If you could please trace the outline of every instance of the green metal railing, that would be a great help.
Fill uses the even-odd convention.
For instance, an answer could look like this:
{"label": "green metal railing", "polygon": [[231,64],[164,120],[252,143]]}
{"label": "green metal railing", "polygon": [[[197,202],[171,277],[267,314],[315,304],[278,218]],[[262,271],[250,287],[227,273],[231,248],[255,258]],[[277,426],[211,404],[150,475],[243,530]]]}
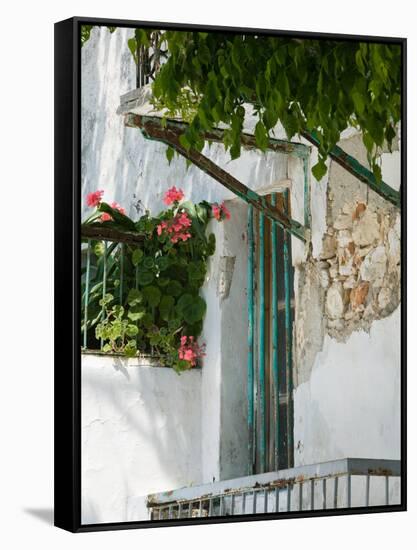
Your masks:
{"label": "green metal railing", "polygon": [[[113,236],[108,229],[99,229],[88,227],[82,227],[81,232],[83,241],[82,246],[81,302],[82,312],[81,339],[83,351],[92,350],[102,350],[104,341],[95,339],[95,326],[105,317],[105,307],[98,302],[110,291],[121,305],[125,302],[129,288],[138,288],[138,269],[132,265],[129,259],[129,254],[140,245],[142,240],[125,234],[121,236],[115,231]],[[101,249],[99,255],[94,251],[97,246]]]}

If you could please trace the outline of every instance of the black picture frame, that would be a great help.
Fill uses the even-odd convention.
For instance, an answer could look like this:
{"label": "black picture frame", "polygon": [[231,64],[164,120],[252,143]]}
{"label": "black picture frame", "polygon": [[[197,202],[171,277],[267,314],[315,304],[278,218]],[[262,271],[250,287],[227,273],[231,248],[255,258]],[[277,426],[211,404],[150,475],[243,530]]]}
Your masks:
{"label": "black picture frame", "polygon": [[[82,17],[74,17],[55,24],[55,273],[55,497],[55,525],[71,532],[79,532],[171,526],[193,524],[268,520],[304,517],[328,516],[401,511],[407,510],[407,441],[406,392],[407,384],[406,361],[407,300],[406,291],[406,274],[407,262],[406,253],[407,233],[406,187],[407,177],[407,39],[339,34],[181,24]],[[201,519],[166,520],[153,523],[149,521],[85,525],[81,523],[81,406],[80,310],[78,297],[80,292],[80,178],[81,166],[80,135],[80,53],[80,25],[114,26],[209,31],[226,31],[230,33],[250,33],[307,38],[390,43],[400,45],[402,50],[401,193],[402,216],[401,221],[402,238],[401,243],[402,264],[401,303],[401,504],[375,507],[292,512],[281,514],[274,513]],[[65,349],[62,343],[65,334]]]}

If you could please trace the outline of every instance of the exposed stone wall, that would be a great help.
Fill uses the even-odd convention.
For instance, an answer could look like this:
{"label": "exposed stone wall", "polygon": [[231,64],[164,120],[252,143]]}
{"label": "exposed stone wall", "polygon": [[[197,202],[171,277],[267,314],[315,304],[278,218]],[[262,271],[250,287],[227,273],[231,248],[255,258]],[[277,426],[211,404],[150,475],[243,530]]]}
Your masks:
{"label": "exposed stone wall", "polygon": [[378,207],[371,199],[368,203],[352,201],[345,203],[335,219],[329,220],[328,228],[324,238],[324,244],[320,263],[320,281],[325,293],[325,311],[326,325],[329,335],[339,340],[344,340],[355,330],[362,329],[368,331],[373,320],[382,318],[390,314],[399,305],[400,297],[400,215],[393,206]]}
{"label": "exposed stone wall", "polygon": [[[345,342],[354,331],[362,330],[369,332],[372,322],[389,316],[400,303],[400,261],[401,257],[400,230],[401,219],[399,210],[374,192],[335,163],[330,161],[326,193],[325,226],[320,234],[321,245],[319,254],[309,253],[306,262],[295,264],[296,313],[294,329],[295,385],[299,384],[309,379],[316,355],[323,348],[323,340],[326,334],[340,342]],[[366,154],[360,135],[354,135],[341,144],[343,149],[366,165]],[[394,146],[399,150],[399,143]]]}

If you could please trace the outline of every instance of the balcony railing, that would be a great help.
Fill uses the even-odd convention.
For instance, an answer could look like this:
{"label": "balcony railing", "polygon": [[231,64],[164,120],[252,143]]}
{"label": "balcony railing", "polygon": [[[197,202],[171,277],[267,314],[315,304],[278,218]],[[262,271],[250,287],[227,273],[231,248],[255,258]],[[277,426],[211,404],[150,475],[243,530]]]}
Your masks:
{"label": "balcony railing", "polygon": [[400,504],[400,461],[393,460],[361,459],[349,458],[240,478],[149,495],[147,501],[151,520],[215,517],[251,514],[284,513],[294,511],[301,511],[373,506],[380,506]]}

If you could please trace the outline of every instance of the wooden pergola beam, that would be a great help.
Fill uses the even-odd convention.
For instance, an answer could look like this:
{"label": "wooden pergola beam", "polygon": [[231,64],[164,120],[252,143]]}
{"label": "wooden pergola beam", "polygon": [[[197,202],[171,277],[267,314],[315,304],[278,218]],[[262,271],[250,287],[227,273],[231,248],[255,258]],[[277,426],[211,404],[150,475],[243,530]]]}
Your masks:
{"label": "wooden pergola beam", "polygon": [[[129,113],[125,118],[125,124],[130,127],[139,128],[147,139],[158,141],[170,146],[184,157],[232,192],[262,212],[271,220],[277,222],[279,226],[301,240],[306,241],[306,233],[304,227],[298,222],[290,218],[281,210],[268,204],[266,199],[252,190],[198,151],[192,148],[187,150],[180,142],[180,136],[185,132],[186,126],[182,123],[171,123],[163,124],[161,118],[138,115]],[[220,130],[207,133],[207,140],[220,141]],[[275,147],[281,150],[285,147],[290,147],[292,152],[296,150],[291,143],[276,141]],[[253,136],[243,135],[248,147],[255,147]]]}
{"label": "wooden pergola beam", "polygon": [[104,227],[100,227],[89,225],[81,224],[81,237],[86,239],[103,240],[115,242],[120,242],[128,244],[136,245],[143,243],[144,239],[142,235],[126,232],[119,231],[115,229],[103,226]]}

